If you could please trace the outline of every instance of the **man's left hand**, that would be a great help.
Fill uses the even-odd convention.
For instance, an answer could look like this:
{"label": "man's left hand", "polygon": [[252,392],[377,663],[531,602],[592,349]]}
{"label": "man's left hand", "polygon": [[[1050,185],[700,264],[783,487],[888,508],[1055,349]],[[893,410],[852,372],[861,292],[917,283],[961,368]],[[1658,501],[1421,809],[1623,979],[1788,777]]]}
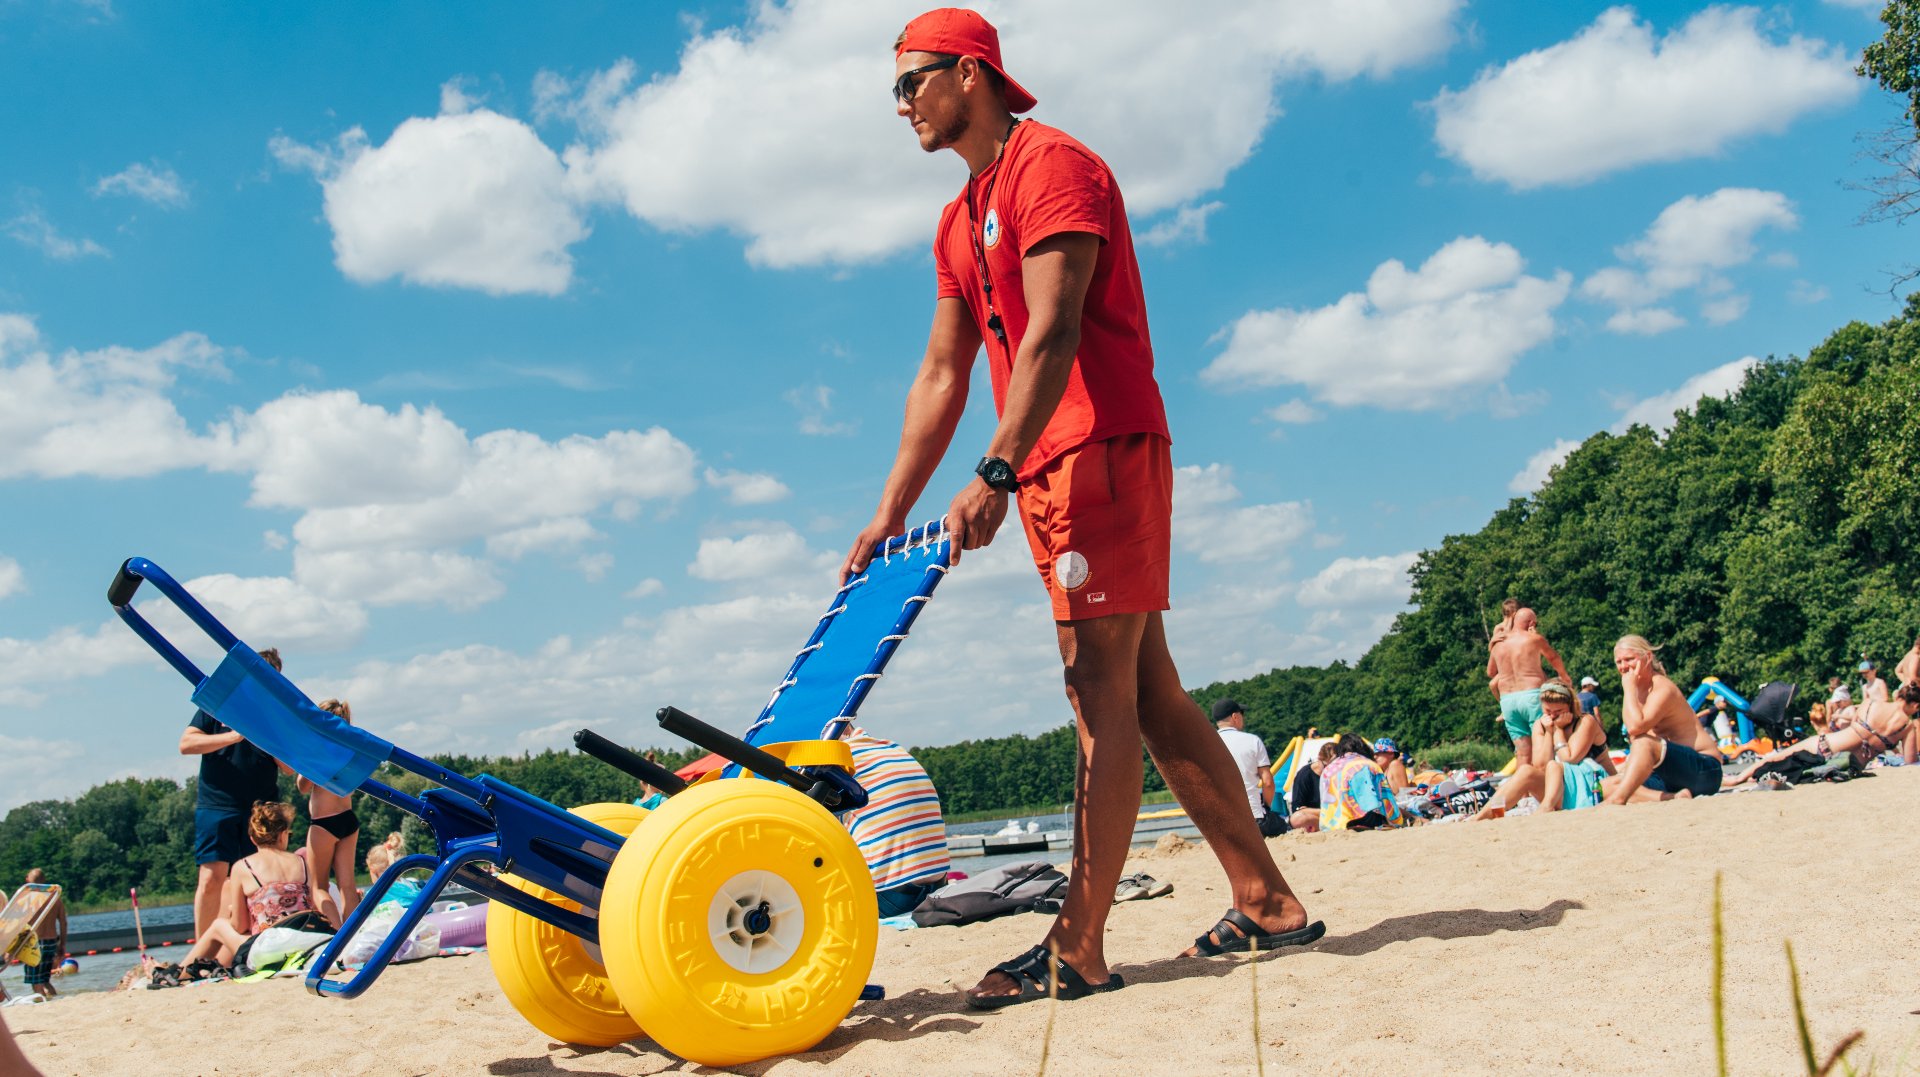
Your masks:
{"label": "man's left hand", "polygon": [[952,563],[957,564],[961,558],[961,551],[985,547],[991,542],[1005,518],[1008,508],[1008,492],[989,487],[982,479],[975,478],[955,498],[950,506],[946,520],[946,533],[952,543]]}

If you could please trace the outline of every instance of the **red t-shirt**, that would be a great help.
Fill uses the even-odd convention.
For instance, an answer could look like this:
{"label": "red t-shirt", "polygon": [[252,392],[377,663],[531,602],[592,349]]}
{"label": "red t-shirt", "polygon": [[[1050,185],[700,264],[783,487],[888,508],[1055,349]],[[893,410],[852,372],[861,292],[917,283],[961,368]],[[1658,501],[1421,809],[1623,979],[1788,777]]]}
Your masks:
{"label": "red t-shirt", "polygon": [[[1061,454],[1086,443],[1144,431],[1170,437],[1161,396],[1155,379],[1143,290],[1121,192],[1111,170],[1097,155],[1060,130],[1029,120],[1016,125],[999,161],[974,178],[943,211],[934,246],[939,298],[957,297],[965,300],[984,339],[997,412],[1003,412],[1013,364],[1029,320],[1023,289],[1022,259],[1037,243],[1062,232],[1090,232],[1102,240],[1082,312],[1080,345],[1062,398],[1030,455],[1016,467],[1023,481]],[[980,249],[992,280],[993,304],[1008,337],[1004,346],[988,328],[989,314],[969,226],[968,198],[982,237]]]}

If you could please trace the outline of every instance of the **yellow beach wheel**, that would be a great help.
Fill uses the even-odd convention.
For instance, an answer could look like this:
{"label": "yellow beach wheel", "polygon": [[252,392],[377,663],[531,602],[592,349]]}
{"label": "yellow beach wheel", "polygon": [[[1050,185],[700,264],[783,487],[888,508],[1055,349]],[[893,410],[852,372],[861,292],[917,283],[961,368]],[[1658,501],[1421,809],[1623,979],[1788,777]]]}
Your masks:
{"label": "yellow beach wheel", "polygon": [[780,784],[754,779],[726,779],[695,786],[662,804],[646,829],[622,848],[609,875],[600,923],[607,972],[622,1003],[657,1043],[687,1060],[710,1066],[734,1065],[812,1048],[849,1014],[871,972],[878,933],[877,902],[870,875],[855,843],[833,816],[806,797]]}
{"label": "yellow beach wheel", "polygon": [[[486,925],[488,954],[495,976],[508,1000],[524,1018],[542,1032],[559,1041],[592,1046],[612,1046],[642,1034],[610,984],[597,949],[572,934],[496,901],[489,904]],[[624,836],[631,833],[649,813],[644,809],[630,804],[602,803],[572,809],[577,815]],[[578,910],[577,903],[504,873],[500,879],[570,910]]]}

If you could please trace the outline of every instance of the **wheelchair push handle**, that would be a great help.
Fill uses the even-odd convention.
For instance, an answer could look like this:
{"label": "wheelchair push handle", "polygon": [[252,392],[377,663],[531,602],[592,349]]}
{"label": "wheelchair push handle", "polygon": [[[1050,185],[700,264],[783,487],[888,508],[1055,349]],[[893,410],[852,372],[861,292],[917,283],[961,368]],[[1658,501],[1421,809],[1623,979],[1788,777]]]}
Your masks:
{"label": "wheelchair push handle", "polygon": [[205,680],[205,676],[196,665],[149,623],[131,604],[143,582],[151,584],[210,638],[222,653],[230,651],[241,642],[179,583],[162,568],[144,557],[134,556],[122,563],[108,589],[107,596],[117,615],[140,637],[189,682],[197,686]]}
{"label": "wheelchair push handle", "polygon": [[673,772],[618,744],[588,729],[581,729],[574,736],[574,744],[583,752],[659,790],[669,796],[676,795],[686,788],[687,782]]}
{"label": "wheelchair push handle", "polygon": [[107,595],[109,604],[115,608],[129,606],[142,582],[142,577],[129,570],[137,558],[130,558],[122,564],[108,590]]}
{"label": "wheelchair push handle", "polygon": [[662,729],[724,758],[756,774],[782,783],[805,795],[825,797],[822,803],[831,810],[837,810],[843,794],[831,783],[825,783],[789,767],[778,758],[742,740],[715,728],[672,706],[667,706],[656,711],[656,718]]}

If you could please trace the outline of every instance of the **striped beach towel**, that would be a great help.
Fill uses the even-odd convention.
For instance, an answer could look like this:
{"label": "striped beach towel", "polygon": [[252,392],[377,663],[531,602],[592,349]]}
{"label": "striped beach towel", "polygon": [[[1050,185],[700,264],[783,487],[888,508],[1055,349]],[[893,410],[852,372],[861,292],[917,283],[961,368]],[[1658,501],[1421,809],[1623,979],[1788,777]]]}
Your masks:
{"label": "striped beach towel", "polygon": [[869,804],[845,815],[842,820],[866,859],[878,892],[913,883],[938,885],[944,881],[950,864],[939,796],[923,768],[899,744],[873,736],[857,726],[845,735],[852,754],[856,780],[869,792]]}

